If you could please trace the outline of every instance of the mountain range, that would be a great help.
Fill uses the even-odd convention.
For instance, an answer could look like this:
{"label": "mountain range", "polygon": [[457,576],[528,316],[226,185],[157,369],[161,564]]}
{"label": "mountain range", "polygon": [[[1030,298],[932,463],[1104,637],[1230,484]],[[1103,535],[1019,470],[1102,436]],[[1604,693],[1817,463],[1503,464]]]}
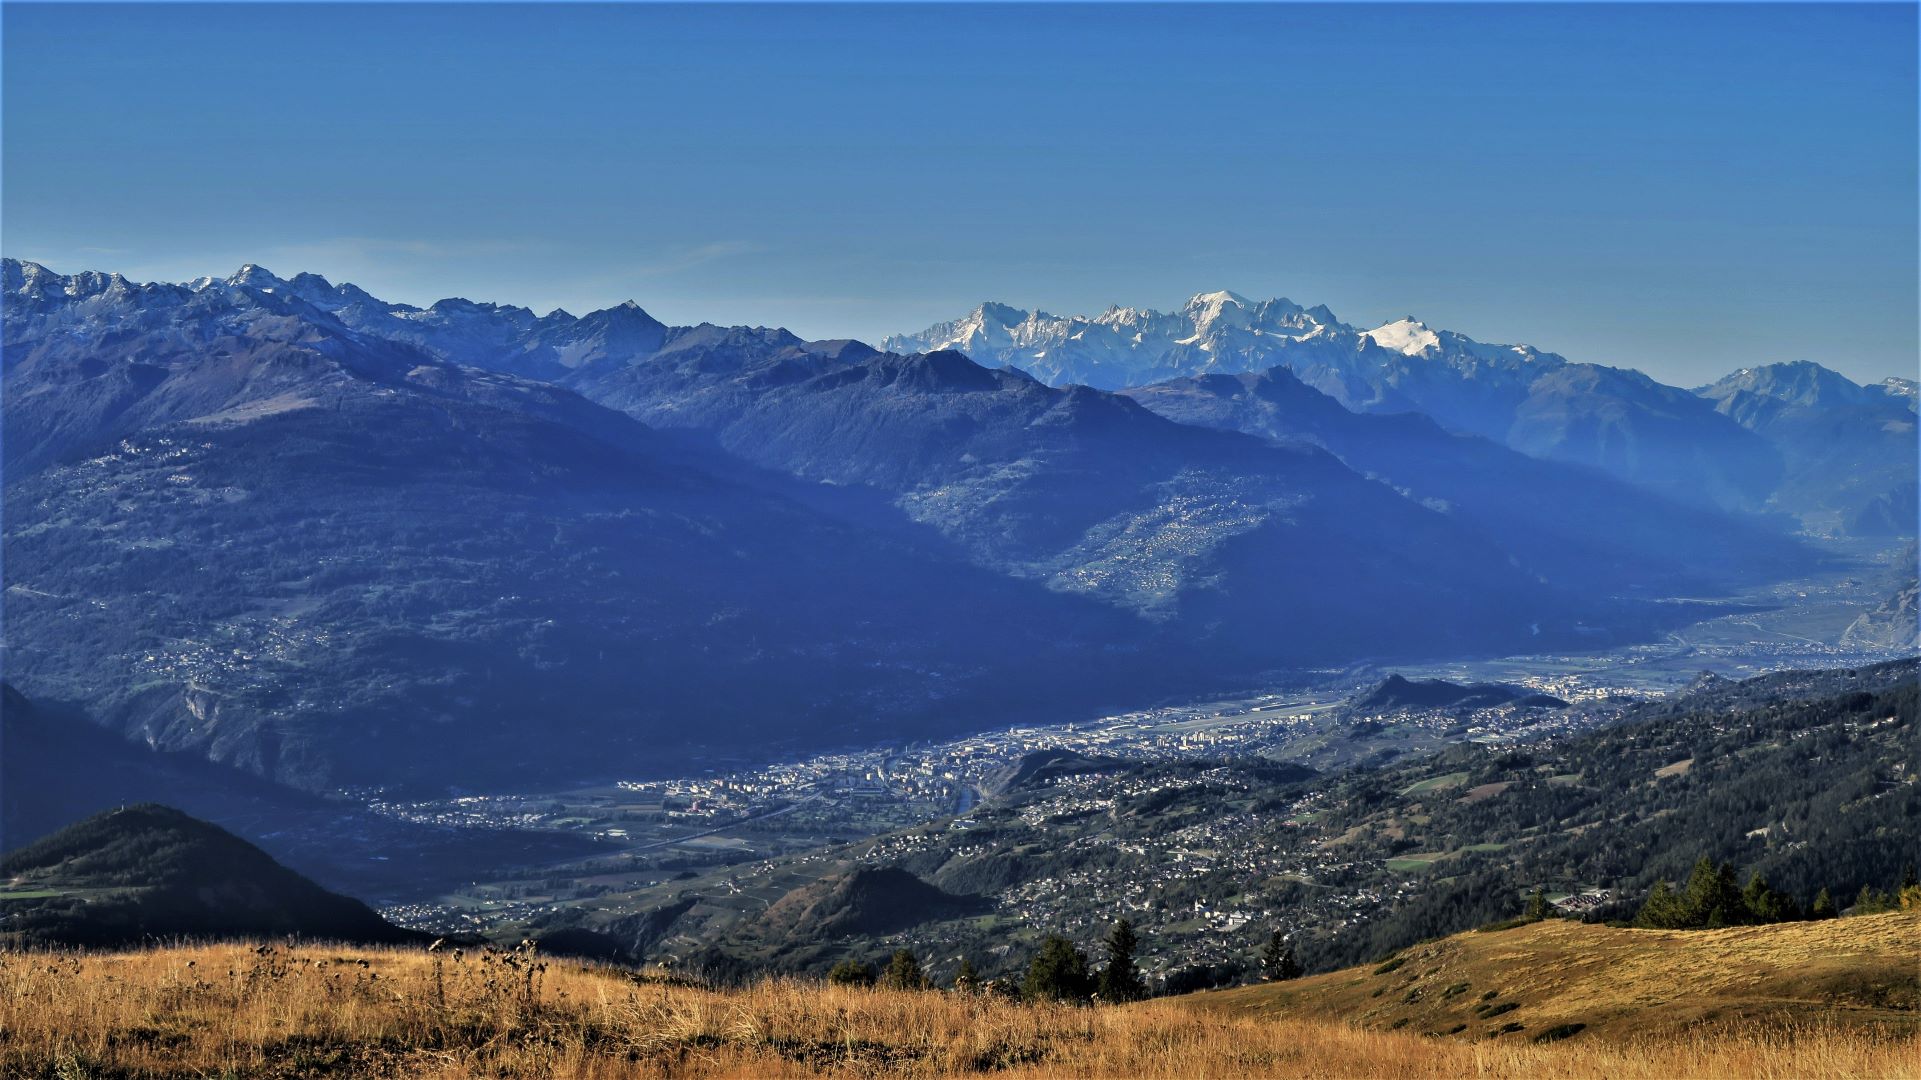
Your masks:
{"label": "mountain range", "polygon": [[[713,453],[692,452],[626,416],[549,384],[441,362],[417,347],[361,334],[246,270],[226,283],[137,286],[98,274],[54,281],[36,267],[8,264],[5,336],[7,673],[22,693],[52,706],[70,706],[157,749],[188,750],[299,786],[471,783],[685,764],[689,754],[878,736],[969,714],[1075,700],[1131,682],[1100,650],[1133,645],[1138,619],[967,565],[915,538],[863,530],[798,503],[787,482]],[[1087,673],[1069,693],[1043,671],[1059,663]],[[532,717],[555,725],[530,745]]]}
{"label": "mountain range", "polygon": [[[755,755],[921,734],[1202,690],[1282,667],[1634,639],[1687,616],[1682,606],[1636,600],[1775,578],[1814,556],[1757,519],[1692,505],[1582,463],[1542,460],[1422,417],[1359,414],[1282,371],[1230,384],[1179,382],[1126,394],[1045,381],[946,350],[905,354],[758,327],[667,327],[631,303],[577,317],[455,299],[416,309],[305,273],[285,280],[251,264],[228,278],[157,285],[4,261],[6,671],[21,691],[162,750],[190,752],[301,787],[482,785],[674,768],[713,754]],[[1762,438],[1693,394],[1699,412],[1745,447]],[[1583,367],[1518,350],[1512,363],[1566,371]],[[1239,306],[1216,297],[1214,321],[1230,328]]]}
{"label": "mountain range", "polygon": [[1914,382],[1897,378],[1866,388],[1808,362],[1751,367],[1697,392],[1669,386],[1631,369],[1576,362],[1532,346],[1487,344],[1407,317],[1367,329],[1340,322],[1326,306],[1306,308],[1283,298],[1257,302],[1222,290],[1196,295],[1175,313],[1116,306],[1097,316],[1058,316],[987,302],[960,319],[883,340],[883,347],[903,351],[956,348],[982,364],[1017,367],[1052,385],[1082,384],[1117,390],[1214,375],[1256,374],[1282,367],[1355,413],[1423,413],[1449,432],[1480,435],[1537,458],[1585,465],[1690,504],[1780,512],[1829,528],[1898,488],[1912,495],[1916,475]]}

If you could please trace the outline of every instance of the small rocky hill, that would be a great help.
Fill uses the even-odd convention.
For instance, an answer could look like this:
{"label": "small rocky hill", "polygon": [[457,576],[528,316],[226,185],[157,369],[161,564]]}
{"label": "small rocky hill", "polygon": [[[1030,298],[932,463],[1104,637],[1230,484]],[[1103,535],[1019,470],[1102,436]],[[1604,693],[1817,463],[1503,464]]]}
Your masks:
{"label": "small rocky hill", "polygon": [[0,946],[40,945],[119,946],[171,939],[260,938],[285,936],[370,944],[399,944],[422,939],[422,935],[393,926],[361,902],[328,891],[283,866],[261,850],[218,827],[159,804],[140,804],[99,814],[40,839],[0,859]]}

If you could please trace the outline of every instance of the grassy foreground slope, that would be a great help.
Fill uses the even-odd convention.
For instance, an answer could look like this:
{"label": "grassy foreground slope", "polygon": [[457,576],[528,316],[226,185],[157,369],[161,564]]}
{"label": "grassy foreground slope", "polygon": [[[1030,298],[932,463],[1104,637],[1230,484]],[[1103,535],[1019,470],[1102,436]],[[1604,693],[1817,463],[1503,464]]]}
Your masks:
{"label": "grassy foreground slope", "polygon": [[[1682,935],[1554,925],[1417,946],[1400,969],[1381,977],[1346,971],[1275,987],[1108,1007],[1025,1005],[985,996],[840,987],[782,980],[725,992],[521,954],[216,945],[101,954],[0,953],[0,1075],[12,1077],[387,1077],[563,1076],[572,1078],[867,1076],[1334,1076],[1591,1078],[1921,1076],[1911,987],[1921,916],[1898,914],[1778,928]],[[1410,981],[1439,996],[1448,984],[1478,979],[1503,982],[1495,1002],[1526,1002],[1493,1020],[1527,1016],[1530,1031],[1485,1038],[1486,1021],[1459,1037],[1432,1038],[1370,1011]],[[1578,999],[1595,1024],[1572,1038],[1535,1041],[1552,994]],[[1757,996],[1788,1002],[1784,971],[1811,957],[1830,980],[1784,1007],[1757,1013],[1738,1004]],[[1679,1014],[1677,987],[1697,981],[1701,969],[1763,962],[1775,966],[1702,985]],[[1856,986],[1883,986],[1874,1001],[1850,1004]],[[1623,982],[1608,972],[1625,964],[1637,973]],[[1479,1005],[1479,987],[1452,996]],[[1906,997],[1894,974],[1906,964]],[[1394,987],[1376,999],[1367,984]],[[1720,1019],[1689,1030],[1683,1020]]]}
{"label": "grassy foreground slope", "polygon": [[[1732,1025],[1737,1029],[1811,1023],[1913,1039],[1921,1030],[1921,912],[1908,911],[1819,921],[1687,931],[1641,930],[1550,920],[1507,929],[1470,932],[1410,947],[1383,962],[1296,980],[1207,993],[1184,999],[1203,1009],[1238,1016],[1336,1018],[1366,1026],[1467,1040],[1492,1037],[1621,1041],[1651,1035],[1680,1035],[1705,1025]],[[1921,1052],[1907,1070],[1921,1073]]]}

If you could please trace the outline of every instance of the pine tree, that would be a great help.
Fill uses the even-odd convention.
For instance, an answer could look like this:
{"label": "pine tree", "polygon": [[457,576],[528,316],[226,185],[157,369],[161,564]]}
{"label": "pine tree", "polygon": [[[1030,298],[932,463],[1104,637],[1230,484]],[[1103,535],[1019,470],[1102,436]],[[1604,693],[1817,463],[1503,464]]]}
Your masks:
{"label": "pine tree", "polygon": [[919,990],[927,988],[928,981],[921,968],[917,958],[911,950],[903,948],[893,953],[887,968],[881,977],[882,985],[890,989],[901,990]]}
{"label": "pine tree", "polygon": [[953,987],[955,991],[963,993],[973,993],[980,989],[978,976],[974,967],[968,958],[963,957],[954,978]]}
{"label": "pine tree", "polygon": [[839,961],[830,971],[827,977],[829,982],[836,985],[870,986],[875,982],[876,972],[871,964],[851,959]]}
{"label": "pine tree", "polygon": [[1298,977],[1301,972],[1294,950],[1283,931],[1277,928],[1272,933],[1262,953],[1261,962],[1266,979],[1284,981]]}
{"label": "pine tree", "polygon": [[1265,977],[1271,980],[1280,978],[1277,973],[1283,957],[1288,951],[1286,935],[1281,929],[1275,927],[1261,953],[1260,961]]}
{"label": "pine tree", "polygon": [[1661,880],[1655,883],[1635,920],[1635,925],[1646,928],[1659,929],[1679,929],[1691,925],[1691,916],[1686,899],[1677,893],[1667,881]]}
{"label": "pine tree", "polygon": [[1538,886],[1529,899],[1524,914],[1525,918],[1531,921],[1540,921],[1550,917],[1552,909],[1548,901],[1543,887]]}
{"label": "pine tree", "polygon": [[1853,906],[1850,910],[1850,914],[1855,915],[1876,914],[1894,910],[1898,902],[1895,897],[1888,893],[1875,890],[1870,886],[1864,884]]}
{"label": "pine tree", "polygon": [[1828,889],[1824,886],[1816,896],[1809,913],[1812,919],[1828,919],[1836,916],[1836,911],[1834,903]]}
{"label": "pine tree", "polygon": [[1097,991],[1102,1000],[1110,1002],[1124,1002],[1138,1000],[1146,996],[1146,991],[1135,963],[1134,954],[1138,939],[1129,921],[1124,918],[1116,923],[1105,940],[1107,948],[1107,963],[1100,973],[1097,984]]}
{"label": "pine tree", "polygon": [[1057,935],[1050,935],[1044,940],[1040,952],[1033,958],[1022,984],[1022,995],[1030,1000],[1085,1001],[1095,990],[1086,955],[1066,939]]}
{"label": "pine tree", "polygon": [[1791,898],[1770,888],[1759,871],[1754,871],[1741,895],[1750,922],[1767,923],[1785,921],[1799,914],[1793,910]]}
{"label": "pine tree", "polygon": [[1745,908],[1732,864],[1716,864],[1710,857],[1704,856],[1697,863],[1689,878],[1685,899],[1687,919],[1682,925],[1689,927],[1712,927],[1736,925],[1745,921]]}

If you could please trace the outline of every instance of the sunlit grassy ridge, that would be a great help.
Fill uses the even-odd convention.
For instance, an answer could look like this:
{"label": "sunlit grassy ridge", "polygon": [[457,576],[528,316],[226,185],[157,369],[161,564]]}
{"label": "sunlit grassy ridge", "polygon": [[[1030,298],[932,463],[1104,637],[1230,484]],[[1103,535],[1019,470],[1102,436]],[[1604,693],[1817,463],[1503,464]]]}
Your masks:
{"label": "sunlit grassy ridge", "polygon": [[1197,995],[1190,1000],[1201,1007],[1243,1016],[1336,1018],[1372,1027],[1458,1038],[1483,1038],[1497,1032],[1516,1038],[1571,1036],[1619,1040],[1640,1035],[1681,1034],[1704,1025],[1766,1026],[1818,1024],[1911,1039],[1921,1030],[1921,910],[1837,919],[1708,930],[1640,930],[1550,920],[1511,928],[1466,933],[1411,947],[1382,963],[1291,981]]}
{"label": "sunlit grassy ridge", "polygon": [[[1343,1022],[1338,981],[1369,977],[1382,984],[1426,961],[1411,959],[1384,977],[1348,972],[1290,984],[1285,993],[1302,1004],[1277,1014],[1273,994],[1256,1010],[1226,994],[1099,1008],[1021,1004],[979,995],[873,990],[774,980],[739,990],[715,990],[518,954],[441,952],[221,945],[106,954],[0,954],[0,1076],[518,1077],[1000,1075],[1222,1077],[1255,1075],[1588,1077],[1761,1076],[1921,1076],[1921,1046],[1910,1024],[1868,1023],[1820,1008],[1710,1021],[1699,1027],[1603,1025],[1572,1038],[1538,1044],[1525,1033],[1431,1037],[1410,1028],[1387,1030]],[[1682,935],[1636,931],[1653,943],[1643,970],[1651,993],[1683,972],[1664,973],[1657,956],[1672,951],[1694,963],[1743,948],[1725,935],[1752,931]],[[1882,968],[1910,957],[1921,921],[1906,914],[1808,925],[1887,942]],[[1509,937],[1512,971],[1542,967],[1524,952],[1527,937]],[[1607,932],[1568,925],[1525,932],[1547,940]],[[1703,943],[1670,951],[1668,942],[1692,936]],[[1316,1005],[1306,1001],[1317,984],[1330,988]],[[1505,1017],[1532,1015],[1528,1003]]]}

